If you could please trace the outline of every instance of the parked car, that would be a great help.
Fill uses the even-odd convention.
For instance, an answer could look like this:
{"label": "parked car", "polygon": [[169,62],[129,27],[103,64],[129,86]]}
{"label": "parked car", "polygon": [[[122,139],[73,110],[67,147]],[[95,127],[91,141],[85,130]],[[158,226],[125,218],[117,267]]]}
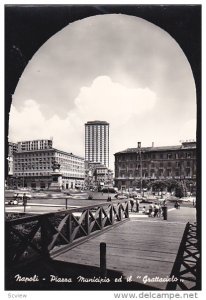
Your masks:
{"label": "parked car", "polygon": [[101,192],[106,193],[117,193],[116,189],[112,187],[105,187],[101,189]]}
{"label": "parked car", "polygon": [[128,196],[123,194],[119,194],[118,196],[117,194],[117,199],[128,199]]}
{"label": "parked car", "polygon": [[23,200],[23,196],[25,195],[27,199],[31,199],[32,195],[31,197],[31,193],[27,192],[16,192],[18,193],[14,193],[14,199],[17,200]]}
{"label": "parked car", "polygon": [[10,205],[18,205],[19,203],[19,201],[17,200],[9,200],[7,204]]}

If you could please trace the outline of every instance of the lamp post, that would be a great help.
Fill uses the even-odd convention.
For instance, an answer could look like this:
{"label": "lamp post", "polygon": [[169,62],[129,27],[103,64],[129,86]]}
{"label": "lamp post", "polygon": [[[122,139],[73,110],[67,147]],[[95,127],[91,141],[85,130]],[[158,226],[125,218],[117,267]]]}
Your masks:
{"label": "lamp post", "polygon": [[108,201],[110,201],[109,188],[109,171],[105,174],[107,175],[107,179],[108,191]]}
{"label": "lamp post", "polygon": [[23,176],[22,177],[22,186],[24,189],[24,165],[22,165]]}
{"label": "lamp post", "polygon": [[140,193],[142,196],[142,159],[141,146],[141,142],[138,142],[138,149],[139,157],[140,171]]}
{"label": "lamp post", "polygon": [[193,184],[192,183],[188,184],[190,185],[190,198],[192,194],[192,188]]}

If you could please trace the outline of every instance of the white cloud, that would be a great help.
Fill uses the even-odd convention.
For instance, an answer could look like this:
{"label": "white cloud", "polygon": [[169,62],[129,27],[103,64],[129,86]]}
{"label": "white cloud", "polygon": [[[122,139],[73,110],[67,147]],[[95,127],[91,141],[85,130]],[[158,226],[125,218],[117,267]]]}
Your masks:
{"label": "white cloud", "polygon": [[[46,119],[40,110],[40,108],[36,101],[31,99],[25,101],[23,109],[19,112],[12,104],[11,106],[9,128],[9,140],[15,142],[23,140],[40,139],[54,137],[54,147],[70,152],[75,151],[76,154],[82,155],[82,150],[79,146],[79,143],[82,143],[80,137],[74,138],[76,128],[76,124],[75,117],[71,114],[70,118],[68,117],[62,120],[55,114],[50,119]],[[78,126],[77,129],[78,132]]]}
{"label": "white cloud", "polygon": [[106,76],[100,76],[95,79],[90,87],[82,87],[80,92],[78,96],[75,101],[76,106],[75,110],[77,114],[81,116],[85,121],[89,120],[96,120],[94,119],[105,120],[111,122],[114,127],[121,126],[127,122],[134,115],[140,115],[148,110],[152,109],[154,107],[156,100],[156,96],[154,92],[147,88],[144,89],[140,88],[129,88],[119,83],[112,81],[110,77]]}

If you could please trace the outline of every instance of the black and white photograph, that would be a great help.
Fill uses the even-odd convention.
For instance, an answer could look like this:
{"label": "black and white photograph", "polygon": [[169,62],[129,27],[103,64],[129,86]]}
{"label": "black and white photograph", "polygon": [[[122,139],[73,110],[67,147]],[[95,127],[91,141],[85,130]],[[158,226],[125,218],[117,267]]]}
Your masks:
{"label": "black and white photograph", "polygon": [[89,4],[51,5],[8,5],[4,6],[5,28],[5,158],[4,195],[5,229],[5,291],[12,291],[162,291],[189,292],[202,291],[201,238],[202,229],[201,210],[201,20],[201,4],[189,5],[128,5]]}

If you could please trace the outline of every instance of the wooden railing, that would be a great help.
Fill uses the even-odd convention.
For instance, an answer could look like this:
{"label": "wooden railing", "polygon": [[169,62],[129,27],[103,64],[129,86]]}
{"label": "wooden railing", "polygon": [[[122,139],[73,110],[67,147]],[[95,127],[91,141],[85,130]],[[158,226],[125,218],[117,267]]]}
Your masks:
{"label": "wooden railing", "polygon": [[190,224],[189,221],[186,225],[181,242],[179,248],[170,276],[170,278],[174,277],[179,279],[175,281],[168,282],[166,290],[197,290],[199,285],[202,283],[197,282],[197,268],[200,258],[200,252],[197,246],[197,229],[196,224]]}
{"label": "wooden railing", "polygon": [[63,248],[67,248],[75,244],[75,242],[80,241],[108,228],[129,218],[129,204],[127,200],[118,200],[90,206],[72,209],[54,213],[49,213],[41,215],[29,216],[11,220],[7,220],[5,225],[6,265],[11,266],[30,260],[34,260],[41,257],[48,258],[58,252]]}

